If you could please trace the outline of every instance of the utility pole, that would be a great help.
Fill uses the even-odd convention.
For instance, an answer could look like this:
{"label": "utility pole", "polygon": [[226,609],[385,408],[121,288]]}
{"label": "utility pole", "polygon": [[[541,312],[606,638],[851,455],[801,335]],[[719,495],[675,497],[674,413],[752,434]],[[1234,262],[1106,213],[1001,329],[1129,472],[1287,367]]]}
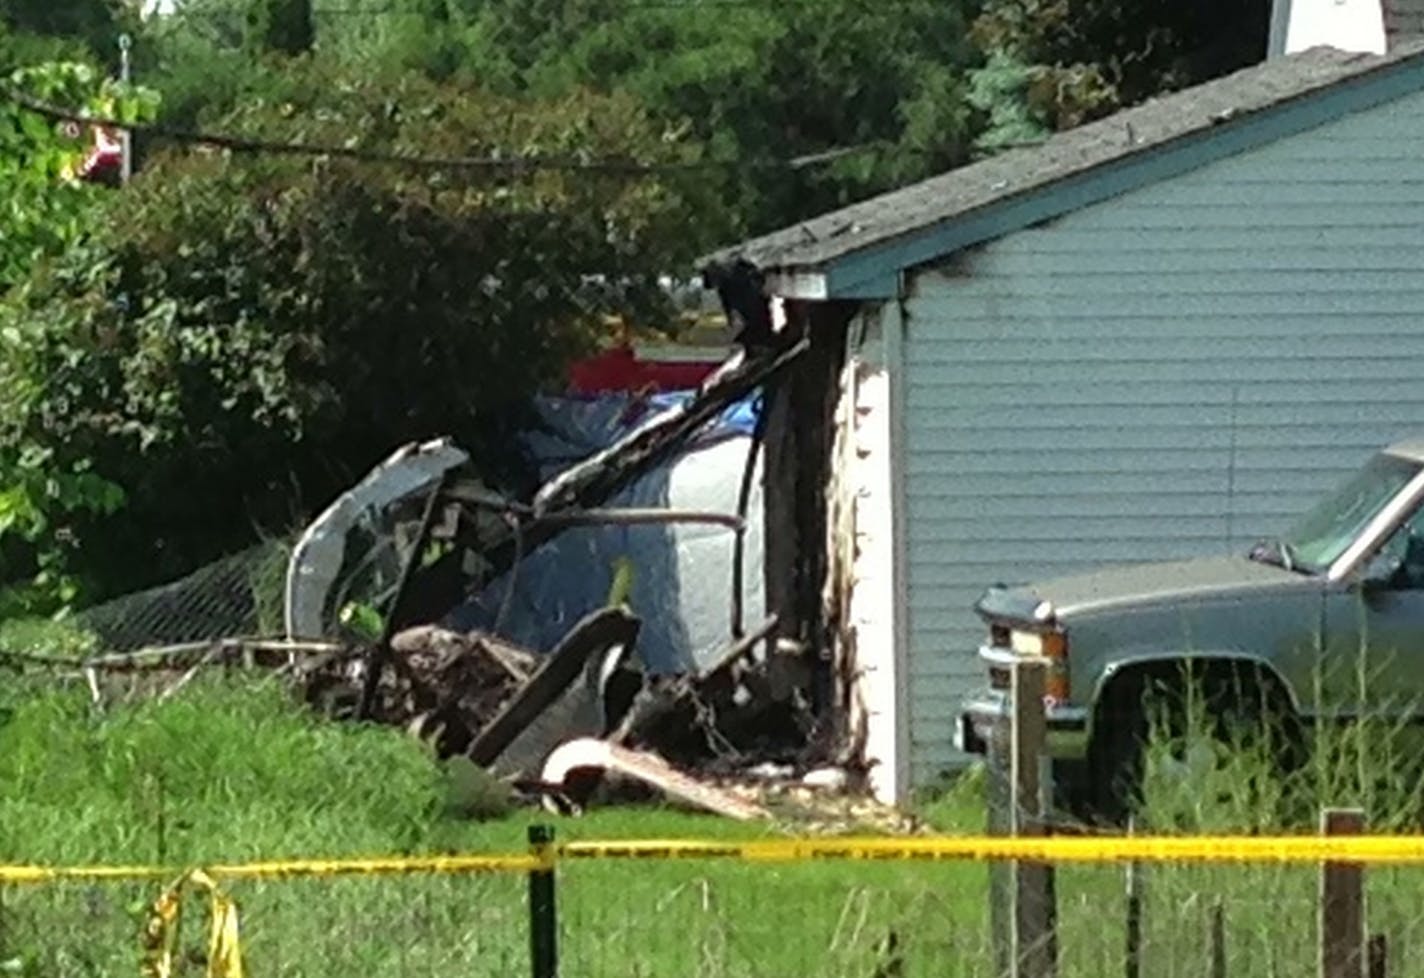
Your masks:
{"label": "utility pole", "polygon": [[[120,179],[122,184],[128,184],[132,174],[132,151],[131,132],[126,128],[120,131],[121,154],[120,169]],[[131,38],[127,33],[119,34],[118,43],[120,54],[120,79],[124,86],[128,86],[131,76],[130,52],[131,44]]]}

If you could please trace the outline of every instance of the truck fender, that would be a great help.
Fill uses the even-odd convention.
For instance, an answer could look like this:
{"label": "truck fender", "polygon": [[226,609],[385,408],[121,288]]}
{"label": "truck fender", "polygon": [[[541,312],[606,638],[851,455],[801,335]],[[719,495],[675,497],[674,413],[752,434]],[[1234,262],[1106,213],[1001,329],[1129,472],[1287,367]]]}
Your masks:
{"label": "truck fender", "polygon": [[1267,660],[1261,656],[1236,650],[1221,650],[1189,653],[1145,652],[1118,658],[1107,664],[1095,681],[1087,721],[1087,734],[1090,740],[1100,705],[1112,686],[1126,677],[1148,671],[1160,671],[1164,666],[1190,663],[1194,665],[1229,664],[1259,671],[1283,694],[1291,710],[1296,714],[1300,714],[1300,705],[1296,692],[1282,674]]}

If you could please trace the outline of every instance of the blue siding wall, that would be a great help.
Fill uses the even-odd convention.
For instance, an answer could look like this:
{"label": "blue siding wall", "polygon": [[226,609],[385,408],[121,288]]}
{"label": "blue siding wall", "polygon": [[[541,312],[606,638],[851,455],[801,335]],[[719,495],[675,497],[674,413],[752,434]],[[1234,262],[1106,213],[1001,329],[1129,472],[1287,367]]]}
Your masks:
{"label": "blue siding wall", "polygon": [[917,782],[959,762],[950,745],[952,719],[960,698],[982,679],[974,653],[981,631],[969,607],[987,583],[1017,582],[1109,563],[1191,556],[1245,548],[1253,538],[1278,530],[1381,443],[1424,429],[1424,96],[1413,96],[989,243],[911,278],[905,308],[905,436],[912,760]]}

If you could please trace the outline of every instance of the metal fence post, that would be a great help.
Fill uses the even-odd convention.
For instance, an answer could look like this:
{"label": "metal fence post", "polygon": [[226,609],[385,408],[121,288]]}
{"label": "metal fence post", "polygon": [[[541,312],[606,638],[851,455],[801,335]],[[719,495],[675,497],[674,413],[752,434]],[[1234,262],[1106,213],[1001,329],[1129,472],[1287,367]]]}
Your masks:
{"label": "metal fence post", "polygon": [[1367,978],[1387,978],[1388,946],[1386,934],[1372,934],[1368,939],[1367,950]]}
{"label": "metal fence post", "polygon": [[552,856],[555,833],[552,827],[545,825],[531,825],[528,829],[528,837],[531,853],[542,861],[542,867],[530,871],[528,884],[529,898],[531,969],[533,978],[556,978],[558,969],[558,939],[555,872]]}
{"label": "metal fence post", "polygon": [[[985,782],[986,828],[989,835],[1006,836],[1013,834],[1014,820],[1011,810],[1014,804],[1014,794],[1011,783],[1012,772],[1011,751],[1011,718],[1006,718],[1001,722],[996,722],[988,732],[985,761],[986,775]],[[1012,957],[1012,867],[1006,860],[991,860],[988,867],[990,935],[994,961],[994,974],[1001,977],[1010,973]]]}
{"label": "metal fence post", "polygon": [[[1141,978],[1143,893],[1143,867],[1140,861],[1135,860],[1127,864],[1125,878],[1125,945],[1124,978]],[[1135,834],[1135,821],[1129,816],[1127,832],[1129,837]]]}
{"label": "metal fence post", "polygon": [[1208,930],[1208,940],[1210,952],[1210,978],[1227,978],[1228,971],[1226,945],[1224,903],[1219,897],[1213,904],[1210,911]]}

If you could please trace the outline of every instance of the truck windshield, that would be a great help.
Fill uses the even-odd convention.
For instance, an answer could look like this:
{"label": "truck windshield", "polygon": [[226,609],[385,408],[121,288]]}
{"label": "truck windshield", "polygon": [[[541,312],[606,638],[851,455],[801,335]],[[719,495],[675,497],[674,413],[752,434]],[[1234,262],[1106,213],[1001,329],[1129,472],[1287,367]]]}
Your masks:
{"label": "truck windshield", "polygon": [[1321,573],[1338,559],[1371,521],[1421,470],[1421,464],[1381,452],[1371,459],[1364,467],[1316,505],[1281,542],[1284,550],[1298,569]]}

